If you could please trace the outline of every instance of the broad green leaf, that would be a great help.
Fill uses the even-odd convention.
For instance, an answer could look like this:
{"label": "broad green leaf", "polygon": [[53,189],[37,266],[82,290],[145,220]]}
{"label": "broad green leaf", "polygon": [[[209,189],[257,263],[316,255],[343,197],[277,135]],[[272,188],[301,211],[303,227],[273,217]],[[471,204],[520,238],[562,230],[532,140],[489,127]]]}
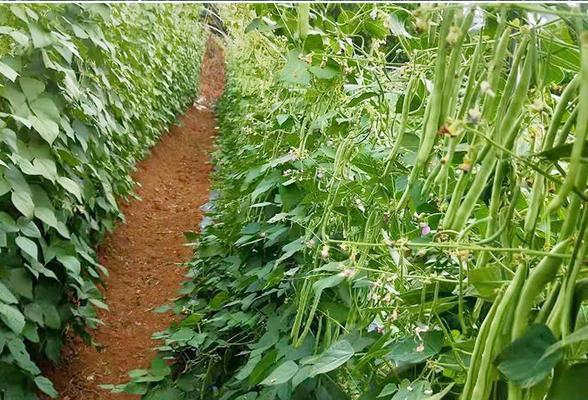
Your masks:
{"label": "broad green leaf", "polygon": [[37,246],[35,242],[28,238],[23,236],[20,236],[15,239],[17,245],[23,252],[27,254],[34,259],[37,260],[38,255],[38,251]]}
{"label": "broad green leaf", "polygon": [[8,304],[13,304],[18,302],[18,300],[9,289],[9,288],[4,285],[4,283],[0,282],[0,301],[1,301]]}
{"label": "broad green leaf", "polygon": [[30,194],[25,192],[12,192],[11,196],[11,200],[16,209],[20,211],[24,216],[28,218],[32,218],[34,214],[34,205]]}
{"label": "broad green leaf", "polygon": [[29,22],[28,25],[32,40],[35,48],[42,48],[51,45],[53,42],[50,34],[42,29],[36,22]]}
{"label": "broad green leaf", "polygon": [[353,347],[344,339],[333,344],[325,351],[317,356],[302,363],[311,366],[311,368],[309,376],[312,377],[321,374],[327,373],[339,367],[347,362],[354,354]]}
{"label": "broad green leaf", "polygon": [[42,392],[46,394],[52,398],[57,398],[58,394],[58,393],[55,389],[52,383],[48,378],[41,376],[37,376],[34,380],[36,385]]}
{"label": "broad green leaf", "polygon": [[81,203],[82,200],[82,192],[80,186],[74,181],[69,178],[65,177],[60,177],[56,180],[62,187],[70,193],[74,195]]}
{"label": "broad green leaf", "polygon": [[409,364],[415,364],[420,363],[440,352],[444,342],[444,337],[443,332],[434,331],[430,332],[421,333],[422,340],[416,336],[412,337],[408,337],[395,344],[385,358],[392,360],[398,365]]}
{"label": "broad green leaf", "polygon": [[7,346],[9,349],[12,356],[15,360],[18,366],[26,371],[32,375],[38,375],[40,372],[39,368],[31,361],[29,354],[25,346],[23,341],[20,339],[12,339],[7,342]]}
{"label": "broad green leaf", "polygon": [[22,332],[25,326],[25,318],[19,310],[14,306],[0,303],[0,320],[6,324],[14,333],[19,334]]}
{"label": "broad green leaf", "polygon": [[261,359],[261,355],[257,355],[257,356],[249,358],[247,363],[243,366],[235,376],[236,379],[240,381],[246,379],[251,373],[256,366],[260,361]]}
{"label": "broad green leaf", "polygon": [[7,279],[5,282],[12,292],[27,298],[28,299],[33,300],[32,278],[30,274],[24,269],[17,268],[13,268],[8,271],[7,275]]}
{"label": "broad green leaf", "polygon": [[76,257],[67,255],[59,255],[55,258],[67,269],[68,272],[74,276],[78,276],[81,272],[81,266],[80,262]]}
{"label": "broad green leaf", "polygon": [[308,70],[308,64],[303,60],[299,58],[301,54],[300,50],[294,49],[296,50],[292,50],[288,53],[287,62],[280,76],[280,79],[285,82],[306,86],[310,84],[310,74]]}
{"label": "broad green leaf", "polygon": [[36,99],[30,103],[31,109],[34,113],[39,119],[48,119],[52,121],[57,124],[61,123],[60,122],[60,112],[52,98],[48,96],[44,95]]}
{"label": "broad green leaf", "polygon": [[583,363],[575,364],[565,369],[555,380],[547,399],[552,400],[583,400],[588,399],[588,387],[586,384],[586,378],[588,375],[588,363],[584,362]]}
{"label": "broad green leaf", "polygon": [[265,379],[260,383],[263,385],[280,385],[289,381],[298,371],[298,365],[293,361],[286,361],[279,366]]}
{"label": "broad green leaf", "polygon": [[149,372],[153,375],[162,377],[167,376],[171,373],[171,369],[164,360],[160,357],[155,357],[151,363],[151,366]]}
{"label": "broad green leaf", "polygon": [[25,77],[20,77],[19,82],[20,86],[28,101],[31,102],[38,98],[39,95],[44,92],[45,88],[45,84],[42,82],[36,79]]}
{"label": "broad green leaf", "polygon": [[9,183],[4,177],[0,176],[0,196],[2,196],[10,191],[11,187]]}
{"label": "broad green leaf", "polygon": [[393,394],[398,390],[398,386],[395,384],[393,383],[389,383],[391,384],[387,384],[382,390],[377,397],[379,398],[391,396]]}
{"label": "broad green leaf", "polygon": [[39,118],[35,116],[30,116],[29,119],[31,122],[33,127],[47,143],[52,144],[59,134],[59,127],[56,123],[49,119],[44,117]]}
{"label": "broad green leaf", "polygon": [[573,332],[561,340],[555,343],[548,348],[542,358],[547,358],[554,354],[565,347],[574,344],[582,342],[588,341],[588,325],[587,325]]}
{"label": "broad green leaf", "polygon": [[319,79],[325,80],[329,80],[334,78],[340,75],[338,71],[332,68],[327,67],[323,68],[318,67],[314,66],[310,66],[312,67],[309,67],[309,71]]}
{"label": "broad green leaf", "polygon": [[298,238],[287,244],[282,247],[283,254],[276,260],[276,265],[285,260],[291,257],[296,253],[302,250],[306,247],[303,238]]}
{"label": "broad green leaf", "polygon": [[0,211],[0,229],[10,233],[18,232],[20,229],[16,223],[16,222],[8,213]]}
{"label": "broad green leaf", "polygon": [[538,324],[530,326],[522,337],[516,340],[503,350],[497,358],[496,362],[498,370],[511,382],[523,387],[530,387],[542,381],[545,377],[549,375],[554,366],[560,361],[563,356],[563,352],[559,349],[548,355],[546,354],[549,348],[556,343],[556,339],[550,329],[546,325]]}
{"label": "broad green leaf", "polygon": [[326,277],[314,282],[313,286],[313,290],[316,297],[320,296],[322,292],[326,289],[331,288],[337,286],[347,278],[344,275],[340,273],[334,275]]}
{"label": "broad green leaf", "polygon": [[4,75],[6,78],[13,82],[15,81],[18,76],[18,73],[13,69],[11,67],[4,63],[0,62],[0,74]]}
{"label": "broad green leaf", "polygon": [[142,398],[145,400],[182,400],[186,399],[186,394],[182,391],[176,388],[172,387],[158,387],[147,394]]}

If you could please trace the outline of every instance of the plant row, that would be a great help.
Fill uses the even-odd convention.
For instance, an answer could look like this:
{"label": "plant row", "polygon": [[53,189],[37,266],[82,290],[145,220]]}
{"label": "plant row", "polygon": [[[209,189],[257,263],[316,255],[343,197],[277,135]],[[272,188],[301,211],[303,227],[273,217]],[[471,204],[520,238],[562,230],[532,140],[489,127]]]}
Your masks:
{"label": "plant row", "polygon": [[64,333],[70,328],[90,339],[84,329],[100,324],[95,308],[107,308],[96,285],[109,272],[98,263],[94,249],[102,236],[121,216],[115,199],[130,195],[133,185],[130,174],[136,161],[142,158],[160,135],[191,102],[195,96],[204,37],[198,21],[200,6],[151,5],[55,4],[3,4],[0,10],[0,400],[34,399],[38,390],[52,396],[58,396],[50,381],[41,374],[37,361],[46,358],[55,361],[59,359]]}
{"label": "plant row", "polygon": [[190,264],[190,280],[175,308],[186,317],[163,334],[162,356],[176,358],[171,368],[156,360],[151,370],[134,371],[132,383],[115,389],[147,394],[145,399],[381,399],[404,400],[567,399],[588,397],[580,381],[588,375],[586,304],[587,260],[586,137],[588,130],[588,37],[585,11],[566,5],[429,6],[376,4],[264,5],[230,6],[222,9],[230,36],[227,90],[219,107],[221,135],[216,159],[215,194],[205,227],[197,241],[197,256]]}

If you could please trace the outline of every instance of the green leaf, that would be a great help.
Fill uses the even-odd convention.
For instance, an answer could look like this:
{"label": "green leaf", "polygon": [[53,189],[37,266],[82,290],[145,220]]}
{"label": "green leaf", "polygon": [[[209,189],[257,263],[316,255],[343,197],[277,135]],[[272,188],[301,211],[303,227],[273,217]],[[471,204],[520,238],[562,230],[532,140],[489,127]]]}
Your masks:
{"label": "green leaf", "polygon": [[53,42],[51,37],[49,33],[43,30],[37,23],[33,22],[29,22],[28,25],[32,40],[35,48],[42,48],[51,45]]}
{"label": "green leaf", "polygon": [[155,357],[151,363],[151,366],[149,371],[152,375],[162,377],[168,376],[171,372],[171,369],[164,360],[160,357]]}
{"label": "green leaf", "polygon": [[22,332],[25,326],[25,318],[21,312],[14,306],[9,305],[0,303],[0,318],[14,333],[19,334]]}
{"label": "green leaf", "polygon": [[81,271],[81,266],[80,262],[76,257],[67,255],[58,255],[56,258],[66,269],[71,275],[76,276],[80,275]]}
{"label": "green leaf", "polygon": [[[535,156],[542,157],[554,162],[556,161],[568,159],[571,155],[573,143],[568,143],[562,145],[556,146],[544,151],[535,154]],[[582,157],[588,157],[588,142],[585,143],[582,150]]]}
{"label": "green leaf", "polygon": [[44,92],[45,88],[45,84],[42,82],[36,79],[25,77],[20,77],[19,82],[20,86],[28,101],[31,102],[38,98],[39,95]]}
{"label": "green leaf", "polygon": [[326,67],[327,68],[322,68],[315,66],[311,66],[309,69],[311,73],[317,77],[319,79],[325,80],[329,80],[334,78],[340,75],[338,71],[332,68]]}
{"label": "green leaf", "polygon": [[311,365],[311,370],[309,376],[312,377],[321,374],[327,373],[339,367],[347,362],[354,354],[353,347],[344,339],[333,344],[324,352],[302,363],[306,365]]}
{"label": "green leaf", "polygon": [[31,122],[34,129],[39,133],[42,138],[50,144],[58,137],[59,133],[59,127],[56,123],[49,119],[44,117],[39,118],[35,116],[30,116],[29,119]]}
{"label": "green leaf", "polygon": [[340,273],[334,275],[323,278],[313,283],[313,289],[315,296],[319,297],[324,290],[330,288],[337,286],[347,278],[344,275]]}
{"label": "green leaf", "polygon": [[4,75],[6,78],[13,82],[15,81],[18,75],[18,73],[13,69],[11,67],[4,63],[0,62],[0,74]]}
{"label": "green leaf", "polygon": [[183,400],[186,398],[186,394],[182,391],[176,388],[172,387],[160,387],[152,390],[143,397],[144,400]]}
{"label": "green leaf", "polygon": [[392,383],[388,384],[382,389],[382,390],[377,397],[380,398],[390,396],[395,393],[398,390],[398,386],[396,384]]}
{"label": "green leaf", "polygon": [[415,364],[420,363],[440,352],[443,346],[444,338],[443,332],[436,331],[421,333],[422,340],[415,336],[413,337],[408,337],[395,344],[385,358],[393,360],[397,365],[408,364]]}
{"label": "green leaf", "polygon": [[294,49],[288,53],[287,62],[284,68],[281,73],[280,78],[284,82],[306,86],[310,84],[310,74],[308,70],[308,65],[305,61],[298,59],[302,52],[298,49]]}
{"label": "green leaf", "polygon": [[38,118],[43,119],[49,119],[56,123],[60,123],[60,112],[52,98],[45,95],[38,98],[30,103],[31,109]]}
{"label": "green leaf", "polygon": [[293,361],[286,361],[278,367],[265,379],[260,383],[263,385],[280,385],[285,383],[289,381],[298,371],[298,365]]}
{"label": "green leaf", "polygon": [[0,196],[2,196],[10,191],[11,187],[8,181],[1,176],[0,177]]}
{"label": "green leaf", "polygon": [[55,389],[52,383],[48,378],[42,376],[39,376],[35,377],[34,381],[36,385],[42,392],[46,394],[52,398],[57,398],[58,394],[58,393]]}
{"label": "green leaf", "polygon": [[546,358],[549,357],[565,347],[574,344],[583,342],[588,341],[588,325],[587,325],[570,334],[561,340],[555,343],[548,348],[542,358]]}
{"label": "green leaf", "polygon": [[523,387],[530,387],[542,381],[545,377],[549,375],[554,366],[563,358],[563,352],[559,348],[549,355],[545,355],[550,347],[557,342],[550,329],[546,325],[538,324],[530,326],[522,337],[516,340],[503,350],[496,360],[498,370],[511,382]]}
{"label": "green leaf", "polygon": [[239,371],[235,376],[236,379],[240,381],[246,379],[251,373],[256,366],[261,360],[261,355],[256,355],[258,356],[250,357],[248,361]]}
{"label": "green leaf", "polygon": [[12,339],[7,342],[7,345],[10,351],[10,353],[15,360],[18,366],[33,375],[36,375],[40,373],[39,368],[31,361],[30,357],[23,340],[19,339]]}
{"label": "green leaf", "polygon": [[65,177],[59,177],[57,180],[58,184],[60,185],[66,190],[70,193],[74,195],[81,203],[82,200],[82,196],[81,187],[74,181],[69,178]]}
{"label": "green leaf", "polygon": [[586,385],[586,377],[588,377],[588,363],[578,363],[580,364],[575,364],[563,371],[555,380],[552,386],[551,391],[547,398],[550,400],[583,400],[588,399],[588,385]]}
{"label": "green leaf", "polygon": [[28,238],[23,236],[20,236],[15,239],[15,241],[17,245],[22,251],[30,256],[34,259],[37,260],[38,255],[38,251],[37,246],[35,242]]}
{"label": "green leaf", "polygon": [[4,283],[0,282],[0,300],[5,303],[10,304],[18,303],[18,300],[9,289],[9,288],[4,285]]}
{"label": "green leaf", "polygon": [[30,194],[25,192],[12,192],[11,196],[11,200],[16,209],[22,213],[26,217],[31,219],[34,215],[34,205]]}

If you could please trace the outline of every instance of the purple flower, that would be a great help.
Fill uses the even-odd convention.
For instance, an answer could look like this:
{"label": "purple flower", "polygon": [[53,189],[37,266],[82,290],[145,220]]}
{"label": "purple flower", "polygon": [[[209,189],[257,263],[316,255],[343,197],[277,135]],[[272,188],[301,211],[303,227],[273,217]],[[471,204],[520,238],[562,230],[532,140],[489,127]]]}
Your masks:
{"label": "purple flower", "polygon": [[426,224],[427,223],[423,224],[421,231],[421,235],[424,236],[428,235],[431,231],[431,228]]}

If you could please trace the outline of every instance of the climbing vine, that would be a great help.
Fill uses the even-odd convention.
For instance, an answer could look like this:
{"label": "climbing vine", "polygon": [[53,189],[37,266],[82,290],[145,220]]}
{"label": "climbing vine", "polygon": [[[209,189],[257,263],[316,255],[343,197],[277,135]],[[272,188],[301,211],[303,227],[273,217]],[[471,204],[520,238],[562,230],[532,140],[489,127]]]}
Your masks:
{"label": "climbing vine", "polygon": [[587,223],[588,43],[586,8],[565,4],[427,5],[409,4],[313,4],[234,4],[221,9],[228,34],[228,88],[218,110],[220,125],[214,189],[200,236],[188,235],[196,248],[183,297],[172,306],[185,318],[157,337],[164,341],[150,370],[131,371],[131,383],[111,389],[146,395],[145,399],[202,399],[247,400],[264,399],[523,400],[587,398],[588,392],[580,383],[587,376]]}

